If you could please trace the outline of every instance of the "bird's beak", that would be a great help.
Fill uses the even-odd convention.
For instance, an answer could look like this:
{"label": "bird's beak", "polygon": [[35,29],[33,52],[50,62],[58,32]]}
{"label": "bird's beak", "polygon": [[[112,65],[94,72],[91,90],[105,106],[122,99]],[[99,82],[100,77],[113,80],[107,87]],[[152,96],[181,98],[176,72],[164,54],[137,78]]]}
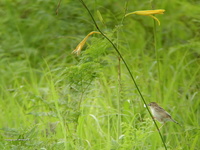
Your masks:
{"label": "bird's beak", "polygon": [[145,105],[144,103],[144,107],[149,106],[151,105],[149,104]]}

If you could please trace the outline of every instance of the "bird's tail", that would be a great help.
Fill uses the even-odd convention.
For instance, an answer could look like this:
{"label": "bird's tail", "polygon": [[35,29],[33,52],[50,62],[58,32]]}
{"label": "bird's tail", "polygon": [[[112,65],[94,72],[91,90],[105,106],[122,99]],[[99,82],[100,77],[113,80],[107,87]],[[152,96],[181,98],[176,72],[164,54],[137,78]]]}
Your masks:
{"label": "bird's tail", "polygon": [[182,126],[182,125],[178,123],[178,122],[171,118],[172,121],[181,126]]}

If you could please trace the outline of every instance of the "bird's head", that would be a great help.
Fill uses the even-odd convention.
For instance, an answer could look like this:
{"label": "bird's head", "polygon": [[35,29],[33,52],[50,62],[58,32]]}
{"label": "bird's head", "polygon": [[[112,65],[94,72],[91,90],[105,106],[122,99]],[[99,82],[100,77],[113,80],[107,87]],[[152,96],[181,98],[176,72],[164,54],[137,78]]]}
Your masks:
{"label": "bird's head", "polygon": [[159,105],[155,102],[151,102],[147,105],[151,107],[151,106],[154,107]]}

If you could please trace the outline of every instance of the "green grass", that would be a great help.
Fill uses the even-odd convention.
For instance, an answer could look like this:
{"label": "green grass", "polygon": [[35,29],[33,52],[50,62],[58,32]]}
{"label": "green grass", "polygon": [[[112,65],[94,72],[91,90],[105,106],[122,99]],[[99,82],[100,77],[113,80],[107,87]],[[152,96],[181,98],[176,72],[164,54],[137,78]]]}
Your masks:
{"label": "green grass", "polygon": [[[80,56],[76,56],[71,54],[79,42],[90,32],[96,30],[90,16],[79,1],[62,0],[58,15],[55,13],[58,1],[42,1],[38,0],[32,1],[19,0],[13,1],[1,0],[0,4],[1,8],[0,13],[1,18],[0,23],[0,106],[1,113],[0,120],[0,149],[51,149],[108,150],[147,150],[164,149],[161,139],[147,111],[143,106],[143,103],[122,61],[119,68],[118,56],[109,42],[100,35],[92,35],[89,39]],[[199,15],[200,7],[199,1],[152,1],[153,6],[157,9],[166,9],[165,15],[156,15],[161,22],[161,26],[156,26],[156,46],[159,58],[156,58],[153,36],[154,23],[150,17],[133,15],[128,17],[121,23],[124,13],[125,1],[108,0],[110,1],[85,1],[103,32],[115,43],[131,70],[147,103],[155,101],[165,108],[183,127],[179,126],[169,121],[161,130],[165,142],[169,150],[198,150],[200,141],[200,114],[199,110],[200,102],[199,86],[200,78],[200,40],[199,35],[200,19]],[[151,1],[131,1],[127,3],[128,12],[151,9]],[[159,73],[157,64],[159,59]]]}

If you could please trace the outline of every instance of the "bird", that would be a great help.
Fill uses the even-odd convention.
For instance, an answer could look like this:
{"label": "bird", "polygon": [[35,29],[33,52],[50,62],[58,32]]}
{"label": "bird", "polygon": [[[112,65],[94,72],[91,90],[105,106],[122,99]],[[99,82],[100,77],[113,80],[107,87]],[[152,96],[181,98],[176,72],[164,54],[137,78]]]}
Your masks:
{"label": "bird", "polygon": [[181,126],[178,122],[173,119],[170,114],[161,107],[155,102],[152,102],[147,105],[148,107],[149,105],[152,114],[155,119],[160,122],[163,123],[163,126],[166,122],[171,121],[175,123],[180,125]]}

